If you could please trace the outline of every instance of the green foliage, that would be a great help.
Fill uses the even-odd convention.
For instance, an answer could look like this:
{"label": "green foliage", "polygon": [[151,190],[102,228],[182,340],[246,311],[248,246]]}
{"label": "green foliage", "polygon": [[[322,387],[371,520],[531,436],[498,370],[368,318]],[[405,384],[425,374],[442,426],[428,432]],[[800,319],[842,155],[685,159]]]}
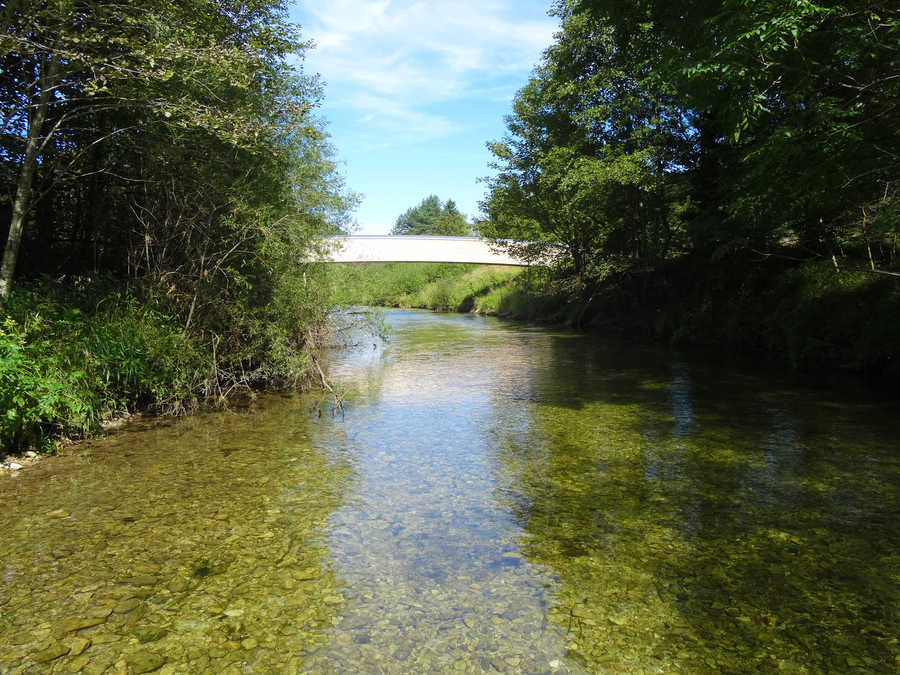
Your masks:
{"label": "green foliage", "polygon": [[557,0],[553,11],[561,20],[561,31],[515,99],[505,139],[488,144],[496,160],[478,231],[526,259],[542,256],[552,241],[565,244],[566,252],[552,286],[566,298],[561,313],[576,324],[601,321],[631,326],[647,333],[687,342],[716,342],[778,352],[800,368],[830,361],[854,369],[885,368],[895,360],[900,178],[900,49],[900,9],[887,2],[673,1]]}
{"label": "green foliage", "polygon": [[612,32],[587,15],[575,14],[562,7],[563,29],[528,84],[518,93],[508,122],[509,134],[502,142],[490,144],[499,173],[488,182],[490,191],[483,208],[491,217],[478,231],[502,244],[505,239],[524,240],[533,243],[507,245],[515,253],[534,258],[545,253],[541,242],[566,244],[571,272],[578,277],[598,275],[596,264],[602,257],[646,263],[661,259],[680,246],[682,234],[681,217],[686,201],[682,173],[690,160],[691,131],[673,101],[669,89],[640,71],[635,64],[617,58]]}
{"label": "green foliage", "polygon": [[427,235],[450,236],[467,236],[471,234],[471,229],[465,219],[464,215],[459,212],[454,202],[450,199],[442,205],[437,195],[431,195],[423,200],[418,206],[412,207],[399,216],[392,231],[393,235]]}
{"label": "green foliage", "polygon": [[816,372],[835,368],[865,374],[885,381],[900,374],[900,288],[894,278],[865,271],[836,271],[831,260],[800,264],[777,258],[733,260],[727,266],[715,261],[687,257],[670,262],[651,273],[615,275],[599,288],[586,316],[588,323],[607,332],[615,330],[685,345],[709,345],[719,349],[737,349],[750,353],[766,353],[797,369]]}
{"label": "green foliage", "polygon": [[443,311],[472,312],[487,314],[496,314],[501,300],[501,289],[507,290],[522,273],[522,269],[494,266],[473,266],[460,274],[447,275],[432,281],[412,293],[405,294],[398,299],[401,306],[420,307]]}
{"label": "green foliage", "polygon": [[[346,223],[357,198],[346,192],[320,119],[313,114],[322,94],[318,80],[302,72],[303,43],[281,0],[241,3],[206,0],[178,5],[148,0],[127,3],[71,2],[6,3],[0,10],[5,29],[0,38],[0,102],[4,121],[0,138],[0,194],[16,195],[26,161],[25,140],[37,137],[39,145],[21,249],[19,277],[74,280],[79,290],[92,279],[109,278],[128,290],[128,300],[105,300],[95,312],[75,290],[57,303],[60,308],[80,307],[78,348],[91,355],[89,371],[60,340],[67,318],[40,309],[41,331],[11,301],[8,310],[18,328],[8,328],[25,347],[29,360],[15,373],[18,390],[29,377],[57,383],[68,370],[87,373],[84,392],[94,392],[90,421],[72,421],[72,428],[87,429],[108,412],[144,404],[181,405],[184,397],[219,398],[230,392],[269,385],[295,386],[307,377],[307,351],[313,347],[327,307],[325,275],[318,265],[300,265],[323,233],[332,233]],[[34,130],[31,114],[41,91],[50,94],[45,123]],[[186,344],[185,360],[172,357],[180,340]],[[104,312],[109,304],[122,311],[117,322]],[[0,229],[12,215],[0,203]],[[52,399],[61,411],[67,399]]]}
{"label": "green foliage", "polygon": [[364,265],[333,265],[333,299],[341,304],[425,308],[440,311],[472,312],[537,322],[567,323],[579,312],[579,306],[557,287],[550,271],[542,268],[512,268],[508,267],[454,264],[373,263]]}
{"label": "green foliage", "polygon": [[[900,125],[897,104],[900,97],[898,36],[900,32],[900,10],[893,3],[856,0],[840,3],[759,1],[644,2],[622,3],[609,0],[575,0],[558,3],[557,10],[565,16],[570,12],[610,30],[618,61],[630,63],[669,90],[677,107],[697,131],[696,156],[689,164],[694,212],[689,215],[693,249],[713,255],[750,249],[773,250],[787,242],[800,245],[805,253],[832,256],[869,226],[869,206],[896,192],[900,162]],[[890,266],[896,262],[895,245],[889,244],[878,262]]]}
{"label": "green foliage", "polygon": [[434,263],[368,263],[366,264],[350,264],[330,265],[331,302],[340,305],[399,306],[401,298],[416,293],[429,284],[437,280],[452,279],[465,274],[475,266],[471,265]]}
{"label": "green foliage", "polygon": [[15,290],[7,303],[8,313],[0,330],[0,406],[5,411],[0,422],[0,446],[11,450],[31,446],[47,448],[59,436],[81,435],[97,431],[102,421],[152,402],[160,409],[179,410],[193,405],[209,373],[209,362],[201,347],[188,337],[166,316],[138,302],[133,296],[99,285],[78,289],[46,284]]}

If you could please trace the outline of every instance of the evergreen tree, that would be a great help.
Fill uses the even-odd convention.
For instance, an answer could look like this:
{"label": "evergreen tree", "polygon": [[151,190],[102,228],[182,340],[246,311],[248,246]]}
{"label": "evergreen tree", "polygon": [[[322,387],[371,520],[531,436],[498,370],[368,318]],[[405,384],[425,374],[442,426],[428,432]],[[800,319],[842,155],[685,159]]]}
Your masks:
{"label": "evergreen tree", "polygon": [[443,204],[436,195],[431,195],[399,216],[392,230],[393,235],[429,235],[452,236],[467,236],[471,234],[471,230],[463,214],[459,212],[454,202],[450,200]]}

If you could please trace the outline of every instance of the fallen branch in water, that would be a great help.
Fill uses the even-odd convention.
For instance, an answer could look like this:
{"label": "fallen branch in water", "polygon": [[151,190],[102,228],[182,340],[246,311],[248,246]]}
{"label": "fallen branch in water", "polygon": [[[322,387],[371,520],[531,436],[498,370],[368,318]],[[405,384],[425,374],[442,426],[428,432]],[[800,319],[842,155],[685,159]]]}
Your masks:
{"label": "fallen branch in water", "polygon": [[319,374],[323,388],[330,392],[334,398],[334,402],[333,415],[336,411],[340,411],[343,415],[344,394],[336,391],[329,383],[317,359],[314,355],[311,355],[311,359]]}

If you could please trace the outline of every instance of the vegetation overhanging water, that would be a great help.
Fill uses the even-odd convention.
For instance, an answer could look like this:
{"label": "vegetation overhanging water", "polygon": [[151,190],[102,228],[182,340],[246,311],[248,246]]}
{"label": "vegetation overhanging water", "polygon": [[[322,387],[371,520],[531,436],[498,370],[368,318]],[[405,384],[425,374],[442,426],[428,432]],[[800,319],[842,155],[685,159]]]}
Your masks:
{"label": "vegetation overhanging water", "polygon": [[105,440],[86,443],[15,478],[0,476],[0,672],[518,672],[894,672],[898,663],[900,430],[896,406],[716,365],[654,349],[470,316],[390,311],[391,340],[368,342],[335,354],[330,373],[347,397],[342,415],[318,395],[262,397],[247,410],[204,414],[184,420],[136,424]]}

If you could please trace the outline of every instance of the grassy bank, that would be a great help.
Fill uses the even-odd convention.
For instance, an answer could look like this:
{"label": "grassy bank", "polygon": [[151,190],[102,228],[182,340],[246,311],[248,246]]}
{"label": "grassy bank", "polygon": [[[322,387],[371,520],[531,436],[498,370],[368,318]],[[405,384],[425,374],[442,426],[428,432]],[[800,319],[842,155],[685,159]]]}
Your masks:
{"label": "grassy bank", "polygon": [[546,270],[482,265],[450,264],[371,263],[359,265],[334,265],[332,275],[333,298],[340,304],[432,309],[439,311],[466,312],[503,316],[523,320],[565,322],[563,297],[549,291],[549,274]]}
{"label": "grassy bank", "polygon": [[628,274],[606,281],[589,309],[590,323],[596,327],[612,327],[633,335],[685,345],[708,345],[770,355],[796,370],[839,369],[884,379],[900,374],[900,278],[863,270],[836,269],[830,260],[799,263],[788,261],[733,261],[729,264],[712,264],[683,258],[647,274]]}
{"label": "grassy bank", "polygon": [[456,265],[375,264],[337,267],[333,279],[343,303],[425,308],[441,311],[473,312],[541,323],[562,324],[674,344],[702,346],[765,354],[797,370],[838,369],[884,378],[900,374],[900,281],[896,277],[864,271],[836,270],[831,261],[733,260],[726,264],[683,258],[646,272],[625,271],[574,293],[546,270]]}
{"label": "grassy bank", "polygon": [[0,451],[18,452],[31,448],[49,451],[65,440],[99,433],[104,422],[134,411],[177,414],[263,388],[294,388],[310,382],[310,357],[325,316],[325,303],[312,303],[305,313],[296,293],[291,307],[282,307],[278,294],[267,307],[251,311],[225,305],[231,325],[218,324],[219,317],[208,312],[194,319],[189,328],[157,298],[152,300],[137,289],[111,280],[85,283],[23,282],[16,286],[0,317]]}
{"label": "grassy bank", "polygon": [[55,284],[41,284],[17,289],[9,299],[0,333],[0,407],[5,412],[0,419],[0,447],[13,451],[31,447],[50,449],[56,439],[86,435],[98,430],[103,421],[150,404],[171,409],[193,407],[209,373],[208,350],[182,332],[169,317],[138,302],[132,295],[94,286],[80,291]]}

